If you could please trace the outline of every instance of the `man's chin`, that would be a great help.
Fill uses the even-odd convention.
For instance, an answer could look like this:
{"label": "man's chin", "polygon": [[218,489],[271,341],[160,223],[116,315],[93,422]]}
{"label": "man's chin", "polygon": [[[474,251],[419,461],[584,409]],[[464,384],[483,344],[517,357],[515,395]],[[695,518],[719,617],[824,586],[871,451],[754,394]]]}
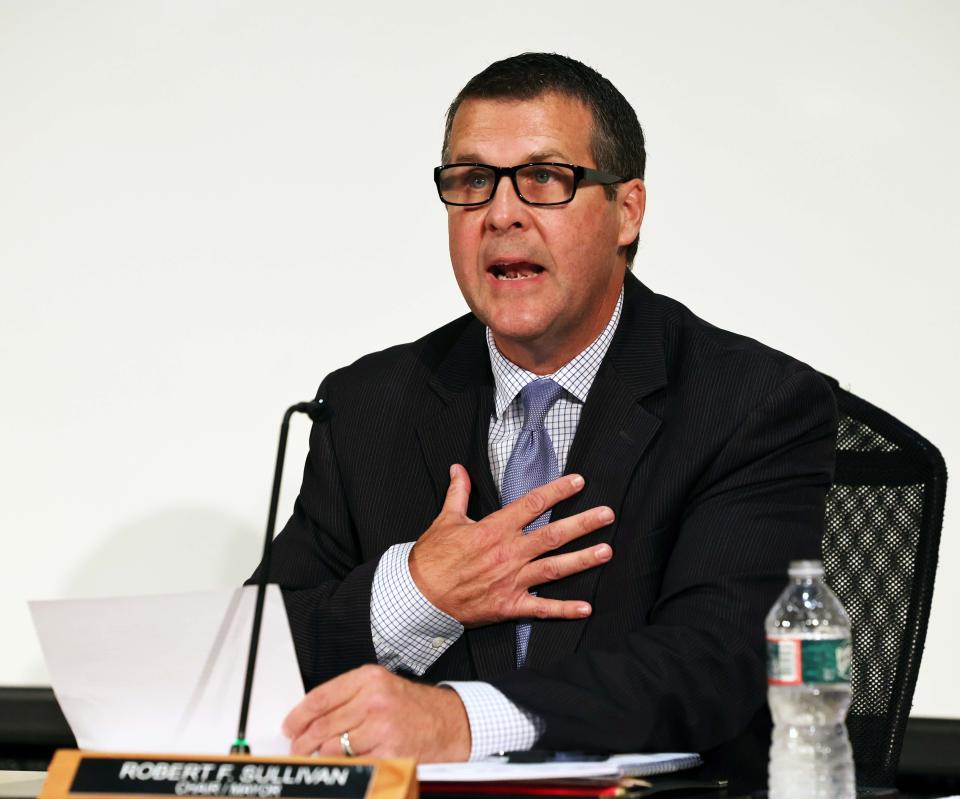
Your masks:
{"label": "man's chin", "polygon": [[511,344],[523,346],[531,346],[547,337],[549,330],[549,325],[538,320],[512,320],[508,322],[496,319],[486,322],[493,333],[495,340],[499,346],[502,342],[505,346]]}
{"label": "man's chin", "polygon": [[538,366],[544,358],[549,357],[555,348],[548,325],[490,325],[496,345],[501,354],[516,364],[531,371],[540,372]]}
{"label": "man's chin", "polygon": [[482,319],[494,333],[495,337],[513,340],[520,342],[532,342],[548,333],[555,323],[556,314],[552,309],[543,307],[543,303],[519,302],[515,300],[512,302],[490,303],[484,308],[486,319]]}

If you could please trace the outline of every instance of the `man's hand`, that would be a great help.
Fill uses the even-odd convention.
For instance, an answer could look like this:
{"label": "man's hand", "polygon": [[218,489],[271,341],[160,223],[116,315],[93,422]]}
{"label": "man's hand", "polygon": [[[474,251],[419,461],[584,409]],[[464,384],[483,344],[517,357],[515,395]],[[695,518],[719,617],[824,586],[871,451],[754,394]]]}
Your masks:
{"label": "man's hand", "polygon": [[411,549],[409,564],[414,583],[431,603],[469,628],[514,618],[582,618],[592,613],[589,603],[580,600],[566,601],[541,598],[529,594],[529,588],[603,564],[613,556],[607,543],[574,552],[538,559],[542,555],[612,522],[615,514],[609,507],[597,507],[568,518],[559,520],[524,535],[522,528],[559,502],[577,493],[585,483],[579,475],[564,476],[534,490],[476,523],[466,516],[471,481],[464,467],[451,466],[451,481],[441,513]]}
{"label": "man's hand", "polygon": [[306,755],[343,756],[339,736],[346,731],[353,751],[357,756],[384,757],[411,757],[423,762],[468,760],[471,743],[469,724],[465,709],[456,692],[447,688],[421,685],[397,676],[380,666],[366,665],[345,673],[314,688],[287,716],[283,725],[283,733],[291,739],[291,755]]}

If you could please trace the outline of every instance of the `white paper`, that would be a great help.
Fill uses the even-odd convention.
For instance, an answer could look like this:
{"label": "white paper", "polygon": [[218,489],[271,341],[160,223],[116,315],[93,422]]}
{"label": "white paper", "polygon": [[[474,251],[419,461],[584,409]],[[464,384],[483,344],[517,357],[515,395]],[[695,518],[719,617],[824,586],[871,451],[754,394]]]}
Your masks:
{"label": "white paper", "polygon": [[653,754],[618,754],[601,761],[567,761],[540,763],[506,763],[503,758],[495,757],[480,761],[466,762],[421,764],[418,768],[418,780],[426,782],[479,782],[570,779],[577,778],[636,775],[640,776],[673,761],[698,760],[698,755],[691,753],[657,753]]}
{"label": "white paper", "polygon": [[473,782],[563,779],[585,777],[614,776],[618,775],[618,769],[609,765],[604,761],[594,762],[532,763],[509,763],[493,760],[482,760],[469,762],[438,763],[422,764],[418,766],[418,780],[426,782]]}
{"label": "white paper", "polygon": [[[200,754],[225,754],[236,737],[256,593],[255,586],[209,592],[114,598],[30,602],[30,607],[55,694],[81,749]],[[287,755],[290,743],[281,733],[282,720],[305,695],[280,590],[272,584],[267,590],[246,734],[253,754]]]}
{"label": "white paper", "polygon": [[27,797],[38,797],[46,776],[46,772],[24,771],[0,771],[0,799],[23,799]]}

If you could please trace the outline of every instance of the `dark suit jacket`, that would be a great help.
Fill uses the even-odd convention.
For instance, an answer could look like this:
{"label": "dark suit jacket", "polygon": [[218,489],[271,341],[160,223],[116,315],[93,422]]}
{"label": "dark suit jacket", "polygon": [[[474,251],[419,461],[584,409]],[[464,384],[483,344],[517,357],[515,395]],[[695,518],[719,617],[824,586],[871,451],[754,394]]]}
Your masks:
{"label": "dark suit jacket", "polygon": [[[540,747],[559,749],[706,751],[744,734],[765,713],[764,616],[784,586],[790,559],[819,557],[826,491],[832,478],[836,410],[829,386],[809,367],[749,339],[711,327],[675,301],[653,293],[628,273],[621,321],[585,404],[565,470],[586,476],[584,491],[554,508],[554,520],[603,503],[617,512],[615,524],[572,543],[568,551],[607,540],[615,553],[608,564],[542,587],[541,596],[590,600],[595,611],[586,621],[533,621],[527,664],[515,670],[514,622],[469,630],[428,670],[424,680],[475,679],[489,681],[514,701],[547,721]],[[319,391],[331,410],[330,420],[314,425],[302,486],[292,517],[276,541],[270,578],[282,585],[306,687],[375,660],[369,617],[371,582],[380,557],[389,545],[417,539],[440,511],[454,461],[467,465],[472,481],[470,518],[479,519],[500,507],[487,460],[487,435],[494,390],[482,323],[469,314],[415,342],[370,355],[326,377]]]}

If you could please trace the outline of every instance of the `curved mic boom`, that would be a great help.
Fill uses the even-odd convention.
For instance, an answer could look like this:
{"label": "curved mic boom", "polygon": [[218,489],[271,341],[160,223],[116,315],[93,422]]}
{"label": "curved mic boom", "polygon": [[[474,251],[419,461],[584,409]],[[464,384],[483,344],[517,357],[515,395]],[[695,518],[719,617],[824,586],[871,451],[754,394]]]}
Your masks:
{"label": "curved mic boom", "polygon": [[246,728],[262,618],[266,587],[270,571],[270,559],[274,534],[277,509],[290,419],[294,413],[305,413],[315,423],[325,420],[329,415],[329,408],[321,399],[297,403],[286,410],[281,426],[264,547],[257,583],[257,595],[249,649],[237,737],[230,749],[230,753],[250,754],[250,748],[246,738]]}

